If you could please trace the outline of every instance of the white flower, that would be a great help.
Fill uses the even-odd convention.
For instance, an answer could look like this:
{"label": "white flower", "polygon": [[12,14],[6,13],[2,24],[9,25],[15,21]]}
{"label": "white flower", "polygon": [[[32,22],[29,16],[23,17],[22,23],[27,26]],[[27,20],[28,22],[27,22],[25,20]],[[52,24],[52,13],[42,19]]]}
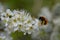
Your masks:
{"label": "white flower", "polygon": [[27,14],[28,13],[23,10],[18,11],[16,10],[12,11],[9,9],[8,8],[5,12],[1,13],[1,18],[5,25],[5,31],[6,31],[10,34],[12,32],[14,32],[18,30],[19,31],[21,31],[25,33],[23,34],[29,33],[27,34],[32,34],[35,30],[39,31],[39,30],[42,25],[41,26],[41,21],[39,21],[39,20],[35,18],[34,20],[29,13]]}

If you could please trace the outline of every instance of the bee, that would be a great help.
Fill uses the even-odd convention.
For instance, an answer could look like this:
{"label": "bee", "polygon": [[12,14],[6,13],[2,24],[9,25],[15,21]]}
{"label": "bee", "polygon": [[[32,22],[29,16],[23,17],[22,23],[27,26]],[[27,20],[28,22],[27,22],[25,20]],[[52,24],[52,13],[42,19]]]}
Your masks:
{"label": "bee", "polygon": [[42,17],[39,17],[40,22],[41,20],[41,25],[45,25],[49,22],[48,21],[45,17],[41,16]]}

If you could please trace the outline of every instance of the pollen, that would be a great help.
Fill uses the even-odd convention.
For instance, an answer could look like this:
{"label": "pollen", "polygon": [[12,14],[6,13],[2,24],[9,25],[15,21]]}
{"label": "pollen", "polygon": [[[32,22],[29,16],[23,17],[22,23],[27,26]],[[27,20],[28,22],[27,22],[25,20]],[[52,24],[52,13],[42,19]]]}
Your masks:
{"label": "pollen", "polygon": [[9,16],[8,12],[6,15],[7,16]]}
{"label": "pollen", "polygon": [[17,20],[15,19],[12,21],[17,22]]}
{"label": "pollen", "polygon": [[32,25],[30,28],[31,29],[33,29]]}
{"label": "pollen", "polygon": [[30,23],[32,21],[28,20],[27,23]]}

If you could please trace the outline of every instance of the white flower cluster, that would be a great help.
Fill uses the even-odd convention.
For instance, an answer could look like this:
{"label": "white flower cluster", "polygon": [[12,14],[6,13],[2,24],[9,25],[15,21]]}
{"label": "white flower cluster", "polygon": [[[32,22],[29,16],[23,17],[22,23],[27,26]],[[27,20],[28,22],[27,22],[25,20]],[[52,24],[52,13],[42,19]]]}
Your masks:
{"label": "white flower cluster", "polygon": [[12,36],[11,38],[9,34],[4,32],[0,32],[0,40],[12,40]]}
{"label": "white flower cluster", "polygon": [[4,24],[5,24],[5,31],[7,31],[9,33],[17,31],[17,30],[20,31],[24,32],[24,34],[28,33],[29,34],[33,33],[35,30],[39,30],[42,25],[41,26],[41,21],[37,19],[32,17],[30,14],[23,10],[18,11],[16,10],[12,11],[9,9],[5,10],[7,11],[1,13],[1,19]]}

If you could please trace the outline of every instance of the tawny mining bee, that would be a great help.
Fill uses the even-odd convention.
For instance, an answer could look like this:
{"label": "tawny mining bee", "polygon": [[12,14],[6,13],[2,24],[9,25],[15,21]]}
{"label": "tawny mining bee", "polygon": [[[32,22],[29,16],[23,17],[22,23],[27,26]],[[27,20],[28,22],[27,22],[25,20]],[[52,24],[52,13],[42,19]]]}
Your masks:
{"label": "tawny mining bee", "polygon": [[39,20],[40,20],[42,25],[46,25],[48,22],[48,21],[45,17],[41,16],[40,18],[39,16]]}

